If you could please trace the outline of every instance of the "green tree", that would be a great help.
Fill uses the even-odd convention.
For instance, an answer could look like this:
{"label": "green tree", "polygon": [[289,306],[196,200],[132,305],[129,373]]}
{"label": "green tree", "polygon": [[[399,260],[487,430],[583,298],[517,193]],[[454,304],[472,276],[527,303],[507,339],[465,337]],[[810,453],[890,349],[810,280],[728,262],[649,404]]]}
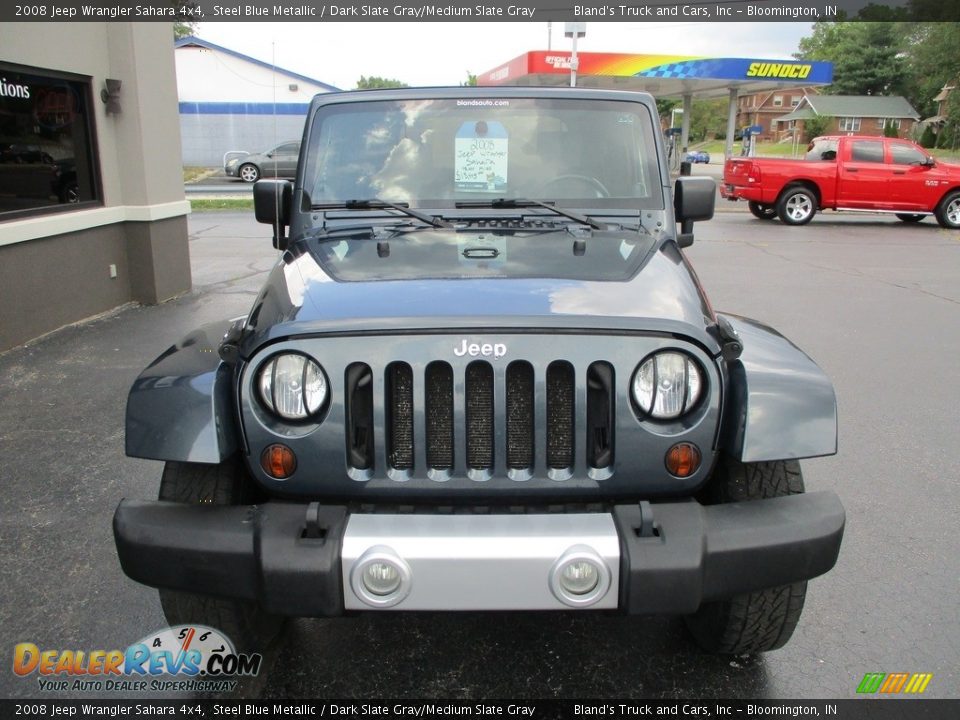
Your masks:
{"label": "green tree", "polygon": [[826,134],[833,126],[835,118],[825,115],[818,115],[804,120],[803,133],[805,142],[810,142],[816,137]]}
{"label": "green tree", "polygon": [[477,75],[473,74],[468,70],[467,73],[467,78],[465,82],[461,83],[461,86],[477,86]]}
{"label": "green tree", "polygon": [[356,89],[361,90],[367,89],[390,88],[397,88],[408,87],[408,85],[398,80],[376,76],[367,77],[362,75],[357,82]]}
{"label": "green tree", "polygon": [[692,103],[690,123],[690,133],[689,138],[691,142],[698,142],[714,136],[724,134],[726,129],[727,115],[727,100],[722,98],[717,100],[696,100]]}
{"label": "green tree", "polygon": [[672,110],[676,107],[680,105],[680,101],[675,99],[667,99],[657,98],[655,102],[657,107],[658,115],[665,123],[669,124]]}
{"label": "green tree", "polygon": [[955,84],[960,76],[960,53],[956,52],[960,44],[960,23],[930,22],[926,23],[906,23],[898,24],[904,35],[906,41],[903,52],[910,80],[906,96],[923,117],[929,117],[938,110],[933,100],[944,85]]}
{"label": "green tree", "polygon": [[191,16],[187,14],[187,10],[195,10],[197,6],[195,0],[169,0],[170,4],[179,14],[180,20],[173,23],[173,29],[175,40],[192,35],[196,33],[199,24],[197,21],[189,20]]}
{"label": "green tree", "polygon": [[178,39],[195,34],[198,23],[196,22],[173,22],[174,39]]}
{"label": "green tree", "polygon": [[812,34],[800,41],[797,59],[832,62],[834,66],[834,79],[828,90],[831,94],[848,95],[903,95],[908,85],[908,74],[903,50],[907,42],[897,23],[885,22],[816,22]]}

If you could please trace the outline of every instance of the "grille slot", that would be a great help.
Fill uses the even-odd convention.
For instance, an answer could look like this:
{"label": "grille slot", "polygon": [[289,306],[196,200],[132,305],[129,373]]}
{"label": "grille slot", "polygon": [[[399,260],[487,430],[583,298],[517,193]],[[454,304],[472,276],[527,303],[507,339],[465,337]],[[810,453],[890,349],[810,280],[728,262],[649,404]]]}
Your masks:
{"label": "grille slot", "polygon": [[427,366],[425,376],[426,432],[426,460],[428,468],[439,469],[452,469],[454,458],[454,420],[453,371],[449,364],[441,362],[433,362]]}
{"label": "grille slot", "polygon": [[387,399],[386,405],[388,434],[387,460],[391,468],[401,470],[413,469],[414,440],[413,423],[413,374],[410,366],[405,363],[392,363],[387,367],[385,387]]}
{"label": "grille slot", "polygon": [[507,467],[513,469],[533,468],[534,460],[534,370],[530,363],[523,361],[516,361],[508,366],[506,374],[506,449]]}
{"label": "grille slot", "polygon": [[487,469],[493,467],[494,455],[494,430],[493,371],[489,363],[477,361],[467,366],[465,380],[466,454],[467,466],[474,469]]}
{"label": "grille slot", "polygon": [[572,467],[574,459],[574,426],[575,380],[572,364],[564,361],[555,361],[548,366],[546,377],[547,403],[547,446],[546,450],[547,466],[552,469],[563,469]]}
{"label": "grille slot", "polygon": [[374,448],[373,394],[373,376],[370,367],[363,363],[354,363],[347,367],[345,373],[345,395],[347,399],[345,421],[347,452],[347,462],[349,466],[358,469],[365,470],[373,468]]}
{"label": "grille slot", "polygon": [[601,469],[611,467],[613,463],[613,434],[615,425],[614,404],[614,370],[612,364],[605,362],[594,362],[589,366],[587,374],[587,456],[590,467]]}

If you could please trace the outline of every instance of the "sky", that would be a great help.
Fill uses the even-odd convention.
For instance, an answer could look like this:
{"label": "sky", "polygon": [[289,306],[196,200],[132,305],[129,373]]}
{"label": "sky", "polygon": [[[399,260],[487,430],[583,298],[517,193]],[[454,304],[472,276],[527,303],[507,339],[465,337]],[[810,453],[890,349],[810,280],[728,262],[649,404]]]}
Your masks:
{"label": "sky", "polygon": [[[482,74],[529,50],[548,50],[548,22],[489,23],[468,21],[447,23],[432,22],[286,23],[204,22],[198,26],[198,37],[343,89],[353,89],[361,75],[394,78],[412,86],[455,85],[465,82],[468,73]],[[800,39],[812,33],[810,23],[795,22],[729,23],[637,23],[587,22],[586,36],[578,41],[579,51],[789,59],[796,50]],[[570,50],[571,41],[563,36],[563,22],[554,22],[552,26],[552,50]]]}

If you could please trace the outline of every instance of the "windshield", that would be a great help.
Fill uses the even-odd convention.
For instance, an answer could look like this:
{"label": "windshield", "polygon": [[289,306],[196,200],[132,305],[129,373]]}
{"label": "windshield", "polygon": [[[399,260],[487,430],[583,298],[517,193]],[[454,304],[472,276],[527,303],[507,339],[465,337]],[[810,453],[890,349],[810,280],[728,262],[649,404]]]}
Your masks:
{"label": "windshield", "polygon": [[459,202],[524,198],[583,208],[663,208],[652,120],[646,106],[639,103],[574,99],[463,98],[419,100],[350,102],[322,107],[311,129],[303,185],[309,203],[319,207],[373,198],[414,207],[453,208]]}

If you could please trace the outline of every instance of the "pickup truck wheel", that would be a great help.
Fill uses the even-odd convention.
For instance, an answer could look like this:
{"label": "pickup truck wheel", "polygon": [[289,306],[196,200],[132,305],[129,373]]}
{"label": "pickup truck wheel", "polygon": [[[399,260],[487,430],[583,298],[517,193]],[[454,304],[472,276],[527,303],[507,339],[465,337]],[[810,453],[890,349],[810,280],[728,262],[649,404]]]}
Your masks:
{"label": "pickup truck wheel", "polygon": [[960,191],[955,191],[945,196],[938,205],[935,211],[935,215],[938,222],[942,227],[950,229],[960,229]]}
{"label": "pickup truck wheel", "polygon": [[751,213],[758,219],[769,220],[774,218],[777,216],[777,212],[776,208],[770,205],[763,204],[753,201],[749,201],[748,206]]}
{"label": "pickup truck wheel", "polygon": [[[283,618],[266,614],[254,604],[169,590],[159,589],[159,596],[166,619],[170,626],[195,623],[213,627],[225,633],[233,642],[238,652],[261,651],[280,633],[284,623]],[[253,482],[239,458],[234,457],[218,465],[167,462],[162,475],[159,499],[181,503],[226,505],[249,504],[256,502]]]}
{"label": "pickup truck wheel", "polygon": [[[734,654],[771,651],[782,647],[791,637],[800,617],[806,593],[806,581],[767,589],[732,597],[727,600],[704,603],[695,614],[685,618],[689,629],[701,647],[710,652]],[[800,466],[796,460],[746,463],[724,456],[718,464],[703,501],[707,504],[748,501],[802,493],[804,488]]]}
{"label": "pickup truck wheel", "polygon": [[897,213],[896,217],[900,220],[907,223],[916,223],[922,221],[925,216],[921,214],[915,214]]}
{"label": "pickup truck wheel", "polygon": [[817,211],[818,202],[815,193],[806,186],[794,186],[784,191],[777,203],[777,213],[782,222],[791,225],[802,225],[811,221]]}

